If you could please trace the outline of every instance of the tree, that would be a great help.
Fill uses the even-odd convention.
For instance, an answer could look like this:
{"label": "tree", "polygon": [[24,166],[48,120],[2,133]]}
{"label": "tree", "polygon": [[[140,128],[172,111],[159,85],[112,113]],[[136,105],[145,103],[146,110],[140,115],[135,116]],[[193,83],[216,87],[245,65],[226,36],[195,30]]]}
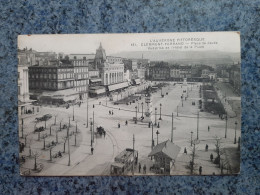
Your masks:
{"label": "tree", "polygon": [[29,149],[29,157],[33,156],[32,155],[31,146],[33,139],[31,138],[28,139]]}
{"label": "tree", "polygon": [[44,141],[43,144],[43,148],[45,151],[45,144],[46,146],[45,142],[46,144],[45,139],[47,137],[48,137],[47,133],[46,133],[42,135],[41,139],[45,140]]}
{"label": "tree", "polygon": [[217,156],[214,162],[214,163],[219,165],[219,169],[221,166],[221,162],[223,165],[223,159],[221,159],[221,157],[224,152],[223,153],[221,138],[220,138],[216,136],[215,135],[215,140],[216,144],[215,142],[216,150],[215,150],[217,154]]}
{"label": "tree", "polygon": [[64,142],[64,149],[63,153],[65,153],[66,142],[68,137],[67,136],[63,136],[62,138]]}
{"label": "tree", "polygon": [[59,130],[56,129],[55,133],[56,131],[56,143],[58,143],[58,134]]}
{"label": "tree", "polygon": [[34,158],[34,170],[37,170],[37,160],[41,154],[39,153],[41,152],[35,151],[31,153],[33,154],[32,155]]}
{"label": "tree", "polygon": [[195,158],[197,157],[196,153],[197,147],[195,146],[199,144],[199,140],[195,139],[197,140],[193,140],[192,142],[192,146],[189,148],[191,148],[191,152],[190,157],[191,159],[188,165],[187,164],[187,168],[190,170],[190,174],[193,175],[196,168],[197,168],[195,162]]}

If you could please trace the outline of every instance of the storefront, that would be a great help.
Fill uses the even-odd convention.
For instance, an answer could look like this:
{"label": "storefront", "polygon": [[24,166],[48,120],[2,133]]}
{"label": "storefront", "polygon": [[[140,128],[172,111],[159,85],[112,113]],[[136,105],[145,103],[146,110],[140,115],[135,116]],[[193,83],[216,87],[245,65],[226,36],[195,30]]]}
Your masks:
{"label": "storefront", "polygon": [[101,86],[98,86],[94,87],[90,87],[89,90],[89,96],[92,97],[96,97],[101,96],[105,94],[106,94],[106,90],[105,87]]}
{"label": "storefront", "polygon": [[113,85],[109,85],[108,88],[109,92],[115,91],[121,89],[127,88],[128,86],[128,82],[124,82],[122,83],[118,83]]}

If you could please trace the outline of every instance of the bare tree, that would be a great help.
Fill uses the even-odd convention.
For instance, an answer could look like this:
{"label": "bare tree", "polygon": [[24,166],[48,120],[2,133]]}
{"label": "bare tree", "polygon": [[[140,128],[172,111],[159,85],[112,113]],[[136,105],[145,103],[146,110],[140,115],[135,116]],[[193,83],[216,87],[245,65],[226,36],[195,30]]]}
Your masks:
{"label": "bare tree", "polygon": [[37,170],[37,160],[41,154],[39,151],[34,151],[33,150],[32,155],[34,158],[34,170]]}
{"label": "bare tree", "polygon": [[63,136],[62,138],[64,141],[64,149],[63,153],[65,153],[66,142],[68,137],[67,136]]}
{"label": "bare tree", "polygon": [[46,133],[42,135],[41,138],[42,139],[44,140],[43,145],[44,143],[43,147],[44,151],[45,149],[46,143],[45,145],[46,141],[45,143],[45,138],[48,137],[47,133]]}
{"label": "bare tree", "polygon": [[77,133],[74,133],[73,131],[75,138],[75,147],[77,144]]}
{"label": "bare tree", "polygon": [[29,134],[30,133],[26,133],[24,138],[25,140],[25,144],[24,142],[25,146],[26,148],[27,142],[27,138]]}
{"label": "bare tree", "polygon": [[56,129],[55,133],[56,131],[56,143],[60,142],[59,141],[58,138],[58,134],[59,130]]}
{"label": "bare tree", "polygon": [[214,163],[219,165],[219,168],[221,168],[221,161],[224,159],[221,159],[221,157],[224,152],[222,148],[222,145],[221,138],[220,138],[216,136],[215,137],[215,144],[217,156],[214,162]]}
{"label": "bare tree", "polygon": [[31,146],[33,139],[31,138],[28,139],[29,149],[29,156],[30,158],[32,154],[31,147]]}
{"label": "bare tree", "polygon": [[56,146],[52,145],[49,147],[50,157],[50,161],[52,161],[52,149]]}
{"label": "bare tree", "polygon": [[55,117],[54,121],[54,125],[56,125],[56,120],[58,115],[57,114],[53,116]]}
{"label": "bare tree", "polygon": [[61,132],[61,127],[63,119],[61,119],[60,122],[60,130]]}
{"label": "bare tree", "polygon": [[199,144],[199,140],[195,139],[197,140],[193,140],[192,142],[192,146],[190,147],[191,149],[190,159],[191,159],[188,165],[187,164],[187,168],[190,170],[190,174],[193,175],[196,168],[195,160],[197,156],[196,153],[197,147],[195,146]]}

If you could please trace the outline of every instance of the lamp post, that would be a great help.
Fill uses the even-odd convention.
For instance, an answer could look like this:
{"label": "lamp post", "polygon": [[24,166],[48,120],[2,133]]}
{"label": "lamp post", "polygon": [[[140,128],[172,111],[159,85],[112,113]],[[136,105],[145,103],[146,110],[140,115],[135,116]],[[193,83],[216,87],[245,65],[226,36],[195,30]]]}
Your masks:
{"label": "lamp post", "polygon": [[234,144],[236,144],[236,134],[237,124],[238,124],[236,120],[235,125],[235,133]]}
{"label": "lamp post", "polygon": [[24,126],[23,128],[24,125],[24,121],[22,117],[22,139],[23,137]]}
{"label": "lamp post", "polygon": [[143,117],[143,102],[141,103],[142,109],[142,119]]}
{"label": "lamp post", "polygon": [[93,129],[92,127],[93,132],[92,134],[93,136],[93,140],[92,138],[93,144],[95,142],[94,135],[95,128],[94,127],[94,121],[95,123],[94,116],[94,110],[93,113],[93,127],[92,125]]}
{"label": "lamp post", "polygon": [[162,104],[160,102],[160,116],[159,120],[162,120],[161,115],[161,110]]}
{"label": "lamp post", "polygon": [[135,161],[134,163],[135,159],[135,154],[134,156],[135,152],[134,147],[135,141],[135,137],[133,133],[133,157],[132,170],[132,175],[134,175],[134,167]]}
{"label": "lamp post", "polygon": [[177,117],[178,115],[178,105],[177,107]]}
{"label": "lamp post", "polygon": [[182,103],[182,108],[183,106],[183,94],[181,97]]}
{"label": "lamp post", "polygon": [[227,138],[227,123],[228,117],[227,119],[227,114],[226,112],[225,121],[226,119],[225,130],[225,138]]}
{"label": "lamp post", "polygon": [[137,106],[135,106],[136,112],[135,124],[137,124]]}
{"label": "lamp post", "polygon": [[73,120],[72,118],[73,122],[75,120],[74,115],[74,103],[73,106]]}
{"label": "lamp post", "polygon": [[90,118],[90,125],[91,139],[91,148],[93,146],[92,135],[92,118]]}
{"label": "lamp post", "polygon": [[192,147],[192,143],[193,131],[191,131],[191,145]]}
{"label": "lamp post", "polygon": [[155,108],[155,125],[157,125],[157,108]]}
{"label": "lamp post", "polygon": [[198,110],[197,119],[197,141],[199,138],[199,112]]}
{"label": "lamp post", "polygon": [[86,128],[88,128],[88,122],[89,124],[88,117],[89,119],[88,114],[89,113],[88,110],[89,105],[88,100],[88,94],[87,96],[87,119]]}
{"label": "lamp post", "polygon": [[152,129],[152,138],[151,151],[153,149],[154,145],[153,130],[153,123],[151,121]]}
{"label": "lamp post", "polygon": [[158,135],[161,133],[157,130],[156,132],[157,136],[157,146],[158,144]]}
{"label": "lamp post", "polygon": [[69,157],[68,166],[70,166],[70,160],[71,162],[70,157],[70,145],[69,141],[70,139],[69,132],[69,128],[68,126],[67,132],[68,146],[68,155]]}

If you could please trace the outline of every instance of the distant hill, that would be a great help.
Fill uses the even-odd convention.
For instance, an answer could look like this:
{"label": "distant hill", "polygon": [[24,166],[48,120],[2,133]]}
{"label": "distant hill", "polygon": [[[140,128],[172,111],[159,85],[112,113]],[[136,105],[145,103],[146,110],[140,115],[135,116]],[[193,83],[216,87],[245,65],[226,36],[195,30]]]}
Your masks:
{"label": "distant hill", "polygon": [[142,51],[121,52],[113,54],[113,56],[116,56],[124,58],[142,58],[142,54],[144,59],[148,59],[151,61],[161,61],[174,62],[186,64],[197,64],[199,63],[211,65],[222,64],[231,64],[235,63],[240,62],[240,53],[224,52],[214,50],[206,51],[177,51],[173,50],[169,51],[162,50],[164,51],[146,51],[140,52]]}

